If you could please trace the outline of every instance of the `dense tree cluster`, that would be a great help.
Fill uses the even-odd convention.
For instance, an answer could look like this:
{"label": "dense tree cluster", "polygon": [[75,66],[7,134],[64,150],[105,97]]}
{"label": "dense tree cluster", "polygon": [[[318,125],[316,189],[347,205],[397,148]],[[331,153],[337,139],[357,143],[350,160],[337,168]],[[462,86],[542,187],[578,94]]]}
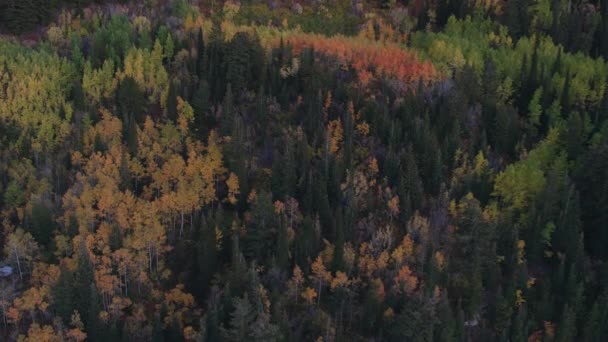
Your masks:
{"label": "dense tree cluster", "polygon": [[[8,30],[45,30],[44,39],[27,45],[10,36],[0,37],[0,267],[0,339],[11,341],[352,341],[602,341],[608,339],[608,158],[608,65],[604,60],[604,3],[569,1],[424,1],[316,4],[274,8],[258,3],[211,4],[180,0],[103,5],[82,1],[41,6],[37,1],[2,2],[3,24]],[[58,13],[57,20],[42,28],[52,13]],[[10,22],[24,14],[32,21]]]}

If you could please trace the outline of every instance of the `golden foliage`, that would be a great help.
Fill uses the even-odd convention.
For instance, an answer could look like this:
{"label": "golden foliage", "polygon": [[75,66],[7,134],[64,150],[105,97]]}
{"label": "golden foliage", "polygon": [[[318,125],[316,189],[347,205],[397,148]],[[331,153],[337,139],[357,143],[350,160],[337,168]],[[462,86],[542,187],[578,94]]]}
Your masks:
{"label": "golden foliage", "polygon": [[19,335],[19,342],[62,342],[61,336],[57,333],[55,331],[52,326],[48,325],[41,326],[37,323],[32,323],[28,330],[27,336]]}
{"label": "golden foliage", "polygon": [[516,307],[519,307],[526,302],[525,297],[524,299],[522,291],[521,289],[517,289],[515,293],[516,297],[515,302]]}
{"label": "golden foliage", "polygon": [[357,123],[356,129],[358,132],[360,134],[365,137],[365,136],[369,135],[370,130],[369,125],[367,122],[364,121],[358,124]]}
{"label": "golden foliage", "polygon": [[288,287],[291,293],[297,298],[299,295],[300,288],[301,286],[304,282],[304,277],[303,273],[298,265],[295,265],[293,271],[293,275],[291,279],[290,279],[288,283]]}
{"label": "golden foliage", "polygon": [[181,325],[184,326],[184,317],[194,304],[194,298],[191,294],[184,292],[184,286],[181,284],[177,284],[176,287],[165,294],[165,302],[167,306],[168,312],[167,317],[165,317],[165,322],[166,326],[170,326],[175,317]]}
{"label": "golden foliage", "polygon": [[399,198],[396,194],[395,196],[391,198],[388,202],[388,205],[389,211],[393,217],[398,215],[400,211],[399,206]]}
{"label": "golden foliage", "polygon": [[327,283],[331,282],[332,278],[331,273],[328,271],[326,269],[322,259],[319,255],[315,260],[311,266],[313,277],[317,282],[322,283]]}
{"label": "golden foliage", "polygon": [[226,182],[228,189],[227,201],[231,204],[234,205],[238,202],[237,197],[240,193],[239,186],[239,182],[238,178],[235,174],[231,172]]}
{"label": "golden foliage", "polygon": [[405,293],[410,294],[415,290],[418,284],[418,278],[412,274],[411,270],[410,270],[409,266],[405,265],[400,268],[398,273],[393,279],[397,293],[401,293],[401,291],[405,291]]}
{"label": "golden foliage", "polygon": [[92,69],[90,62],[85,63],[82,81],[82,87],[89,100],[94,104],[100,104],[102,100],[110,98],[114,93],[118,86],[118,79],[114,78],[115,67],[113,62],[109,59],[106,59],[100,69]]}
{"label": "golden foliage", "polygon": [[347,275],[343,272],[339,271],[337,271],[335,277],[331,280],[331,284],[330,286],[332,290],[333,290],[344,287],[348,287],[350,283],[350,282]]}
{"label": "golden foliage", "polygon": [[36,311],[45,312],[49,305],[50,300],[49,295],[49,287],[44,286],[40,288],[36,287],[32,287],[23,292],[22,296],[15,299],[12,306],[7,314],[7,316],[12,323],[18,323],[25,313],[29,313],[31,315],[35,315]]}
{"label": "golden foliage", "polygon": [[394,310],[390,307],[384,311],[383,316],[386,320],[391,320],[395,315]]}
{"label": "golden foliage", "polygon": [[84,325],[81,320],[80,314],[75,310],[71,317],[70,327],[71,325],[72,329],[68,330],[67,337],[72,341],[77,342],[81,342],[87,339],[87,335],[84,331]]}
{"label": "golden foliage", "polygon": [[331,120],[328,124],[327,131],[329,143],[329,152],[332,154],[336,154],[340,148],[340,146],[343,140],[343,131],[341,119]]}
{"label": "golden foliage", "polygon": [[436,251],[434,255],[434,260],[438,270],[442,271],[445,269],[446,261],[445,262],[445,257],[441,251]]}
{"label": "golden foliage", "polygon": [[525,248],[526,244],[524,240],[519,240],[516,242],[517,254],[517,263],[520,265],[524,263],[525,259]]}
{"label": "golden foliage", "polygon": [[393,251],[391,255],[392,259],[397,266],[402,265],[406,261],[411,260],[414,254],[414,242],[408,233],[403,239],[400,245],[397,246]]}
{"label": "golden foliage", "polygon": [[167,72],[163,65],[163,49],[159,40],[156,40],[152,51],[132,48],[127,54],[125,58],[123,71],[116,72],[119,80],[129,77],[133,78],[136,82],[145,92],[148,96],[148,100],[152,103],[157,103],[164,107],[166,106],[169,88],[169,77]]}
{"label": "golden foliage", "polygon": [[374,175],[378,174],[379,170],[378,163],[377,159],[375,157],[371,157],[368,165],[370,171],[372,175]]}
{"label": "golden foliage", "polygon": [[193,122],[194,118],[194,113],[193,109],[189,103],[179,96],[177,98],[178,126],[180,130],[184,136],[188,133],[189,124]]}
{"label": "golden foliage", "polygon": [[389,253],[385,250],[381,252],[376,261],[376,266],[378,270],[385,270],[388,265],[388,263],[390,258]]}
{"label": "golden foliage", "polygon": [[313,304],[315,300],[317,297],[317,292],[312,288],[308,287],[302,292],[301,296],[309,305]]}

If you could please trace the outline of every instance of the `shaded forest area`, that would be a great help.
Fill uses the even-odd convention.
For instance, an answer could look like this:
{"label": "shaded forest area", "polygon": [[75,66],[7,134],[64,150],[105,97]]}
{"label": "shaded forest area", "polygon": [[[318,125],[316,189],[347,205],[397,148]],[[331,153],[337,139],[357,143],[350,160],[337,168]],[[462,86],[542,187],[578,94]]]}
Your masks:
{"label": "shaded forest area", "polygon": [[301,3],[162,1],[122,2],[2,0],[0,8],[0,80],[0,310],[0,339],[10,341],[503,341],[608,341],[608,66],[608,1],[527,0],[362,2],[340,1]]}

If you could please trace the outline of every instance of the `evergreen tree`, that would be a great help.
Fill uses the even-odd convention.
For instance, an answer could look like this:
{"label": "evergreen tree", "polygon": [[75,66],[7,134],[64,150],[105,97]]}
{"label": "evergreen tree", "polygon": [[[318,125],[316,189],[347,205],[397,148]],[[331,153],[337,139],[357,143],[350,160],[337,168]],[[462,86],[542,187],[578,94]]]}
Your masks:
{"label": "evergreen tree", "polygon": [[206,57],[205,43],[203,35],[203,30],[201,27],[198,32],[197,47],[197,58],[196,67],[197,73],[199,80],[203,81],[206,75],[206,70],[207,60],[206,62],[207,55]]}
{"label": "evergreen tree", "polygon": [[93,318],[87,313],[91,312],[90,309],[94,309],[95,307],[91,300],[92,293],[91,289],[91,285],[94,285],[94,271],[86,247],[82,245],[78,254],[77,267],[74,274],[73,285],[73,301],[75,310],[79,312],[86,328],[91,327],[95,323],[89,321]]}
{"label": "evergreen tree", "polygon": [[173,122],[177,122],[177,97],[176,86],[173,81],[169,81],[169,87],[168,91],[166,109],[166,114],[168,119]]}
{"label": "evergreen tree", "polygon": [[505,18],[506,24],[509,30],[510,35],[516,38],[526,35],[528,30],[529,24],[528,0],[514,0],[506,2],[505,14]]}
{"label": "evergreen tree", "polygon": [[101,334],[100,328],[101,329],[100,325],[99,314],[101,310],[100,299],[94,282],[90,284],[89,306],[86,312],[87,317],[85,326],[87,334],[87,338],[93,341],[98,340]]}
{"label": "evergreen tree", "polygon": [[156,316],[154,319],[152,329],[152,334],[151,341],[154,342],[164,342],[165,340],[163,332],[162,324],[159,318]]}
{"label": "evergreen tree", "polygon": [[584,335],[584,341],[589,342],[598,342],[604,340],[608,335],[608,330],[604,323],[608,317],[608,310],[605,305],[607,296],[605,295],[600,295],[592,305],[590,310],[586,316],[585,322]]}
{"label": "evergreen tree", "polygon": [[138,127],[135,119],[133,115],[132,115],[128,123],[128,127],[126,136],[127,140],[127,145],[129,153],[133,156],[136,156],[138,151],[138,138],[137,127]]}
{"label": "evergreen tree", "polygon": [[299,233],[297,232],[298,237],[295,241],[295,263],[298,265],[307,265],[309,260],[313,257],[316,251],[316,238],[314,228],[314,222],[309,215],[304,217]]}
{"label": "evergreen tree", "polygon": [[567,304],[566,304],[564,308],[556,334],[556,338],[555,341],[558,342],[574,341],[577,335],[576,328],[576,315],[572,308]]}
{"label": "evergreen tree", "polygon": [[232,85],[229,83],[227,86],[225,95],[223,99],[222,108],[221,127],[221,131],[222,135],[229,135],[234,123],[236,116],[237,116],[236,111],[232,89]]}
{"label": "evergreen tree", "polygon": [[436,326],[434,330],[434,341],[453,341],[457,340],[455,329],[456,322],[448,298],[449,297],[445,294],[441,296],[437,305],[437,316]]}
{"label": "evergreen tree", "polygon": [[6,100],[8,97],[8,92],[7,94],[9,84],[12,80],[12,76],[10,70],[9,70],[7,61],[5,60],[2,65],[2,69],[0,71],[0,100]]}
{"label": "evergreen tree", "polygon": [[165,340],[168,341],[182,341],[183,339],[182,331],[180,325],[180,324],[177,319],[175,316],[171,322],[171,325],[166,328],[165,333]]}
{"label": "evergreen tree", "polygon": [[6,4],[3,4],[4,8],[0,5],[0,9],[4,10],[0,14],[0,23],[4,24],[11,32],[18,34],[34,29],[36,25],[47,23],[56,8],[57,1],[31,0],[6,0]]}
{"label": "evergreen tree", "polygon": [[227,341],[244,341],[251,338],[251,329],[255,320],[255,314],[252,306],[246,293],[243,298],[233,298],[232,302],[233,302],[234,309],[231,314],[229,326],[228,328],[221,327],[221,336]]}
{"label": "evergreen tree", "polygon": [[199,134],[199,136],[204,137],[209,130],[210,127],[213,127],[214,121],[212,117],[209,112],[210,108],[210,101],[209,103],[210,93],[209,84],[206,79],[202,79],[199,83],[198,87],[192,98],[191,105],[194,111],[194,123],[195,129]]}
{"label": "evergreen tree", "polygon": [[567,113],[570,110],[571,106],[570,87],[571,89],[571,73],[569,69],[568,69],[566,73],[564,85],[562,89],[561,97],[560,102],[561,100],[561,107],[563,111]]}
{"label": "evergreen tree", "polygon": [[524,342],[528,341],[527,311],[524,307],[520,307],[512,322],[511,327],[511,341],[516,342]]}
{"label": "evergreen tree", "polygon": [[[130,127],[131,122],[135,121],[139,123],[143,122],[143,117],[145,106],[145,95],[135,80],[131,77],[125,77],[119,84],[117,92],[119,110],[122,115],[123,121],[123,127],[126,129]],[[126,135],[131,134],[127,130]]]}
{"label": "evergreen tree", "polygon": [[499,106],[494,124],[495,138],[495,146],[496,150],[509,156],[513,155],[515,151],[515,146],[518,140],[519,134],[517,113],[514,108],[509,105]]}
{"label": "evergreen tree", "polygon": [[274,250],[275,235],[277,227],[275,220],[274,208],[271,195],[265,191],[261,191],[257,196],[251,210],[251,222],[247,229],[247,234],[245,237],[245,249],[246,255],[257,260],[261,263],[265,261],[271,255]]}
{"label": "evergreen tree", "polygon": [[58,317],[62,318],[64,324],[69,324],[74,308],[74,294],[73,290],[74,286],[74,280],[73,273],[66,267],[62,267],[57,281],[53,287],[51,292],[53,297],[53,307]]}
{"label": "evergreen tree", "polygon": [[284,215],[280,215],[279,220],[277,241],[276,254],[275,258],[277,265],[281,271],[287,271],[289,268],[289,248],[288,229],[286,220]]}
{"label": "evergreen tree", "polygon": [[247,150],[247,145],[245,127],[243,119],[240,115],[237,115],[234,121],[230,136],[231,138],[229,143],[225,151],[225,157],[228,168],[237,175],[239,183],[240,195],[238,206],[239,210],[243,209],[246,204],[246,198],[249,193],[249,178],[247,166],[248,165]]}
{"label": "evergreen tree", "polygon": [[332,269],[335,271],[340,271],[344,270],[344,246],[345,242],[343,216],[343,212],[341,208],[338,208],[335,212],[334,218],[335,216],[336,237],[335,242],[334,253],[332,263]]}
{"label": "evergreen tree", "polygon": [[583,150],[583,145],[585,141],[584,131],[585,129],[583,119],[578,111],[571,111],[567,121],[567,125],[566,142],[567,146],[566,148],[568,155],[571,160],[575,160],[579,158],[582,154]]}
{"label": "evergreen tree", "polygon": [[597,51],[596,54],[598,56],[602,56],[606,60],[608,60],[608,0],[600,0],[601,19],[597,29],[596,38]]}
{"label": "evergreen tree", "polygon": [[580,198],[581,202],[580,207],[582,211],[582,217],[584,230],[585,244],[592,255],[606,259],[608,256],[608,250],[604,247],[608,241],[608,231],[602,227],[608,227],[608,190],[608,140],[604,139],[605,141],[592,147],[586,154],[578,170],[577,184],[581,194]]}
{"label": "evergreen tree", "polygon": [[572,186],[562,191],[562,205],[561,214],[554,233],[553,234],[553,246],[554,250],[564,253],[568,261],[574,261],[577,257],[577,244],[580,234],[580,214],[578,194]]}
{"label": "evergreen tree", "polygon": [[56,228],[54,222],[51,209],[47,207],[47,205],[41,201],[37,201],[32,205],[30,222],[31,228],[31,232],[36,241],[41,245],[47,246],[51,239],[53,232]]}
{"label": "evergreen tree", "polygon": [[259,82],[262,78],[262,73],[264,69],[264,65],[263,50],[257,37],[244,32],[238,32],[228,44],[225,57],[226,73],[226,82],[232,85],[234,91],[238,96],[244,89],[249,89],[254,85],[254,81]]}
{"label": "evergreen tree", "polygon": [[289,138],[286,138],[285,149],[283,156],[283,174],[282,181],[283,181],[282,188],[286,196],[294,197],[296,191],[295,187],[297,183],[296,166],[295,155],[295,144],[293,140]]}
{"label": "evergreen tree", "polygon": [[400,199],[403,199],[403,203],[401,206],[401,214],[403,221],[407,221],[410,215],[412,215],[414,210],[418,209],[421,204],[423,197],[422,183],[420,179],[419,171],[413,150],[411,146],[409,146],[407,151],[404,156],[405,160],[402,164],[403,168],[400,175],[399,191],[398,192]]}
{"label": "evergreen tree", "polygon": [[209,39],[209,43],[207,49],[208,53],[208,57],[206,70],[208,71],[206,76],[212,93],[211,96],[215,104],[220,101],[226,92],[225,85],[225,69],[222,62],[224,59],[224,36],[218,20],[213,20],[213,24]]}
{"label": "evergreen tree", "polygon": [[399,341],[407,340],[408,341],[418,341],[422,342],[427,341],[431,341],[433,337],[433,328],[436,319],[434,306],[427,302],[422,298],[412,298],[413,302],[409,305],[404,306],[400,314],[396,317],[395,322],[389,331],[392,338],[392,340]]}
{"label": "evergreen tree", "polygon": [[205,294],[209,288],[213,276],[217,270],[218,261],[215,225],[202,216],[199,231],[199,239],[197,247],[198,280],[197,282],[200,287],[199,293],[201,296]]}

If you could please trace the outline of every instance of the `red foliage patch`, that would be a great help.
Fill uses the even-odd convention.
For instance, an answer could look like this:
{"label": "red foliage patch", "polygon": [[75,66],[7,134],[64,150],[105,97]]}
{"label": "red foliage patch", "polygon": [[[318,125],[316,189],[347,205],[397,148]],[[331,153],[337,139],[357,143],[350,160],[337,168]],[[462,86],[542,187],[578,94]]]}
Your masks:
{"label": "red foliage patch", "polygon": [[401,81],[407,84],[412,84],[421,80],[426,83],[437,79],[439,74],[430,62],[422,62],[416,52],[408,51],[395,44],[385,44],[377,42],[371,42],[365,39],[351,38],[342,36],[328,37],[313,34],[297,33],[286,39],[293,48],[296,54],[306,47],[313,47],[315,52],[333,57],[350,66],[355,70],[362,85],[366,85],[374,79],[384,78]]}

